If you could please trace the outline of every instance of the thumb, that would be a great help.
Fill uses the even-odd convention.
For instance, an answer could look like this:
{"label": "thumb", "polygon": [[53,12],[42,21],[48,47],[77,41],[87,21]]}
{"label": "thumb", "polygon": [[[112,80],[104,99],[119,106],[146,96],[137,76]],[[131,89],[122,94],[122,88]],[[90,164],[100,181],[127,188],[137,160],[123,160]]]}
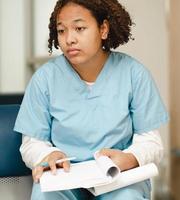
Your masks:
{"label": "thumb", "polygon": [[111,157],[112,155],[112,150],[107,148],[105,148],[101,149],[98,153],[98,156],[104,156]]}
{"label": "thumb", "polygon": [[43,167],[39,166],[37,166],[32,170],[32,174],[34,182],[37,183],[39,182],[39,180],[43,173]]}
{"label": "thumb", "polygon": [[69,172],[70,168],[70,162],[69,161],[65,161],[64,163],[63,161],[63,167],[66,172]]}

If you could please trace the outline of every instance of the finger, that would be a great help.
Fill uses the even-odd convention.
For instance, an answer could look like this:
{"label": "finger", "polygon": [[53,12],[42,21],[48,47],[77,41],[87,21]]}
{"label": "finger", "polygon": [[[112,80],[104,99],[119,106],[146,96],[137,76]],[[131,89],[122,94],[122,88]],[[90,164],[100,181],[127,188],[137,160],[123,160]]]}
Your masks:
{"label": "finger", "polygon": [[35,177],[36,175],[36,170],[35,167],[32,171],[33,182],[34,180],[35,184],[37,181]]}
{"label": "finger", "polygon": [[43,173],[43,167],[42,166],[38,166],[34,168],[32,173],[34,182],[37,183],[39,182],[39,180]]}
{"label": "finger", "polygon": [[53,175],[57,174],[56,173],[56,164],[54,160],[53,161],[49,161],[49,167]]}
{"label": "finger", "polygon": [[69,161],[65,161],[64,163],[63,161],[63,167],[65,171],[65,172],[69,172],[70,168],[70,162]]}
{"label": "finger", "polygon": [[50,170],[49,163],[46,161],[42,162],[38,165],[42,167],[43,167],[43,171],[45,171]]}

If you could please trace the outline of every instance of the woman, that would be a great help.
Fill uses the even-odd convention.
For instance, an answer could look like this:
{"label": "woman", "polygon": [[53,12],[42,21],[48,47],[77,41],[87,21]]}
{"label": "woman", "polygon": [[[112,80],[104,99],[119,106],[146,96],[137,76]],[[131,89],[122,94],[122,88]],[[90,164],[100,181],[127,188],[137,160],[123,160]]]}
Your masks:
{"label": "woman", "polygon": [[53,174],[56,172],[56,167],[63,167],[66,171],[70,170],[70,162],[66,161],[58,165],[56,161],[60,159],[73,156],[77,157],[77,162],[92,159],[94,152],[99,151],[99,155],[105,155],[111,158],[114,163],[122,170],[127,170],[145,164],[158,161],[162,156],[162,146],[161,139],[157,130],[161,124],[167,122],[168,116],[162,103],[155,85],[148,70],[141,64],[131,57],[125,54],[111,51],[111,49],[127,43],[131,37],[131,28],[132,22],[128,13],[117,0],[93,0],[89,1],[79,0],[58,0],[50,19],[49,30],[50,28],[49,49],[51,54],[53,46],[62,50],[63,54],[42,66],[33,76],[27,88],[15,126],[15,130],[23,134],[23,141],[20,150],[26,165],[33,169],[33,178],[35,183],[33,187],[32,196],[32,200],[61,199],[68,199],[72,200],[83,199],[105,199],[121,200],[150,199],[150,187],[148,181],[141,182],[109,193],[94,197],[85,190],[80,189],[55,192],[41,193],[38,182],[45,168],[44,161],[48,165]]}

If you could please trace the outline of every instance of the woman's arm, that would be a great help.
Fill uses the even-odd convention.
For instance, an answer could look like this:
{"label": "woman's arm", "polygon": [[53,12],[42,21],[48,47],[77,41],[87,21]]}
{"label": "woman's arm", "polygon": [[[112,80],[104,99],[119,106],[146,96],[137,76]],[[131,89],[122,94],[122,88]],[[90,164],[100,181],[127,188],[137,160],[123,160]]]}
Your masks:
{"label": "woman's arm", "polygon": [[116,149],[103,149],[99,151],[99,155],[105,155],[111,158],[116,165],[123,171],[126,170],[147,164],[153,162],[157,164],[159,163],[162,158],[163,154],[163,147],[160,135],[158,131],[154,130],[146,133],[139,134],[135,134],[133,138],[132,145],[128,146],[130,147],[128,148],[123,151]]}
{"label": "woman's arm", "polygon": [[[146,133],[139,134],[135,134],[133,138],[132,145],[128,147],[130,148],[124,150],[124,151],[105,149],[101,150],[100,153],[105,154],[111,157],[110,155],[113,154],[113,155],[117,161],[116,161],[122,170],[124,170],[138,166],[138,165],[141,166],[145,164],[153,162],[157,164],[159,163],[162,158],[163,154],[163,147],[160,135],[158,131],[154,130]],[[51,146],[53,145],[49,142],[41,141],[37,139],[28,137],[29,136],[23,136],[23,140],[20,149],[21,154],[23,159],[27,166],[31,168],[31,169],[44,159],[46,156],[55,151],[57,151],[61,152],[58,148]]]}
{"label": "woman's arm", "polygon": [[136,134],[134,135],[132,145],[128,147],[130,148],[124,150],[123,152],[128,153],[132,153],[136,158],[138,162],[139,166],[140,166],[153,162],[157,164],[160,162],[163,156],[163,152],[164,150],[160,134],[158,130],[153,130],[155,131],[146,132],[148,133]]}
{"label": "woman's arm", "polygon": [[26,166],[32,169],[34,167],[43,160],[46,156],[55,151],[57,151],[61,152],[58,148],[54,147],[53,146],[50,142],[44,141],[39,140],[34,138],[28,137],[30,136],[23,135],[22,142],[21,147],[20,145],[20,150],[22,157],[23,161],[25,162]]}
{"label": "woman's arm", "polygon": [[[70,162],[68,161],[64,161],[63,163],[57,164],[56,163],[57,160],[60,159],[67,157],[64,153],[57,148],[52,146],[53,145],[49,142],[43,141],[33,138],[24,135],[22,140],[22,144],[20,148],[20,153],[21,151],[22,158],[28,167],[32,169],[32,174],[34,182],[39,182],[39,180],[44,170],[47,168],[54,174],[56,173],[56,168],[59,167],[63,167],[65,171],[69,171],[70,166]],[[46,163],[49,165],[47,166],[41,165],[43,164],[41,163]]]}

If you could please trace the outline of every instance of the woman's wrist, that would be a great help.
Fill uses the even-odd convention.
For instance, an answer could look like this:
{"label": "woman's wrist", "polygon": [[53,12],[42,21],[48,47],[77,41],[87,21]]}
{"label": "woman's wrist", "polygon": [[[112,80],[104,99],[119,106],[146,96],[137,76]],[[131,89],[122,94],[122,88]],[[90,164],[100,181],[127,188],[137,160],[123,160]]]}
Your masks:
{"label": "woman's wrist", "polygon": [[123,163],[121,167],[119,168],[123,171],[134,168],[139,166],[139,164],[135,156],[131,153],[124,153],[126,158]]}
{"label": "woman's wrist", "polygon": [[128,152],[126,153],[118,149],[113,149],[103,148],[103,149],[99,151],[99,155],[102,155],[107,156],[119,167],[121,171],[123,171],[134,168],[139,166],[139,164],[136,158],[132,153]]}

